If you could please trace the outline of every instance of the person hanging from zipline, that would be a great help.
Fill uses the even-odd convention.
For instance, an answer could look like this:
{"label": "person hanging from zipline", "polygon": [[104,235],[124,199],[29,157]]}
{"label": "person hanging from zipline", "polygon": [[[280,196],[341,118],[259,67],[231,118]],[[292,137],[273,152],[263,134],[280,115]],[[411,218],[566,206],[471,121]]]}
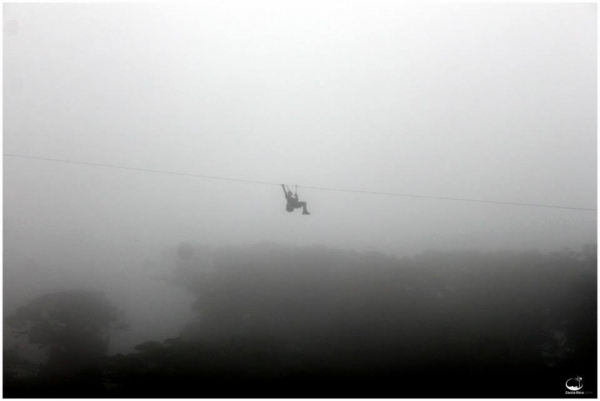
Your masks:
{"label": "person hanging from zipline", "polygon": [[297,185],[296,188],[296,192],[294,195],[288,187],[287,191],[284,184],[281,184],[287,201],[286,208],[287,212],[293,212],[297,208],[303,208],[303,215],[308,215],[310,214],[307,209],[307,203],[303,201],[299,201],[297,190]]}

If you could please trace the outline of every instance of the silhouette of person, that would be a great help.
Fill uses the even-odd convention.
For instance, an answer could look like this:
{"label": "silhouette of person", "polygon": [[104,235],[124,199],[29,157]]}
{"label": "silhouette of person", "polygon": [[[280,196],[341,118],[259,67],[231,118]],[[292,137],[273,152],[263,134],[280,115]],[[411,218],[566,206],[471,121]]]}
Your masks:
{"label": "silhouette of person", "polygon": [[297,208],[303,208],[303,215],[307,215],[311,214],[307,211],[307,203],[303,201],[299,201],[297,191],[294,195],[291,190],[285,188],[285,184],[281,184],[287,201],[286,208],[287,212],[293,212]]}

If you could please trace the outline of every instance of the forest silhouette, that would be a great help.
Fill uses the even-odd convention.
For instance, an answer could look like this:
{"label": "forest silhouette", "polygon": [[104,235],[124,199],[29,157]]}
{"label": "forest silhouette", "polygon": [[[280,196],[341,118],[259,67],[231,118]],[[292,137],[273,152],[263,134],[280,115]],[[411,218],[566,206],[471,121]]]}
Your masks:
{"label": "forest silhouette", "polygon": [[141,343],[127,354],[108,355],[110,334],[127,328],[127,316],[103,294],[78,290],[51,293],[35,299],[5,317],[5,327],[46,353],[44,362],[28,361],[17,348],[4,349],[4,396],[35,398],[58,397],[219,397],[234,398],[259,397],[417,397],[564,397],[566,379],[583,376],[585,387],[595,397],[597,370],[597,246],[588,245],[579,251],[542,252],[426,252],[413,257],[398,258],[375,252],[353,252],[320,247],[295,248],[272,244],[212,249],[182,243],[175,253],[174,267],[162,279],[194,295],[194,319],[181,329],[179,337]]}

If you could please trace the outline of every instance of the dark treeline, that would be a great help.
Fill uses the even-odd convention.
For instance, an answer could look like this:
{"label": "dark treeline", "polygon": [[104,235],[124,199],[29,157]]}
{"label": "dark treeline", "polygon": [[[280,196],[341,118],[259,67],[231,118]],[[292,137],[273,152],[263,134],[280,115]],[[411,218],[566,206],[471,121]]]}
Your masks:
{"label": "dark treeline", "polygon": [[125,328],[120,315],[109,300],[99,294],[74,291],[47,295],[24,306],[5,319],[7,326],[47,352],[46,362],[37,364],[27,361],[15,349],[4,350],[4,397],[340,397],[429,397],[564,397],[568,378],[582,377],[587,397],[596,397],[597,357],[597,267],[596,246],[587,246],[579,252],[428,252],[412,258],[399,259],[378,253],[347,252],[318,247],[298,249],[266,244],[243,248],[230,248],[213,251],[182,244],[178,249],[177,265],[165,279],[195,295],[196,319],[183,328],[179,337],[138,344],[132,353],[108,356],[107,347],[111,331]]}

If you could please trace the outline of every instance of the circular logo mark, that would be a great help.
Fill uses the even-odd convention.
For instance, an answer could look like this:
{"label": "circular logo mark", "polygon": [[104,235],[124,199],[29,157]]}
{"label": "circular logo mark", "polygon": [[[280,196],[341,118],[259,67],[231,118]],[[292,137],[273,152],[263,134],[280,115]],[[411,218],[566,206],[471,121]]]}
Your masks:
{"label": "circular logo mark", "polygon": [[581,377],[574,377],[576,378],[571,378],[566,381],[565,385],[568,390],[573,391],[577,391],[583,388],[582,379]]}

